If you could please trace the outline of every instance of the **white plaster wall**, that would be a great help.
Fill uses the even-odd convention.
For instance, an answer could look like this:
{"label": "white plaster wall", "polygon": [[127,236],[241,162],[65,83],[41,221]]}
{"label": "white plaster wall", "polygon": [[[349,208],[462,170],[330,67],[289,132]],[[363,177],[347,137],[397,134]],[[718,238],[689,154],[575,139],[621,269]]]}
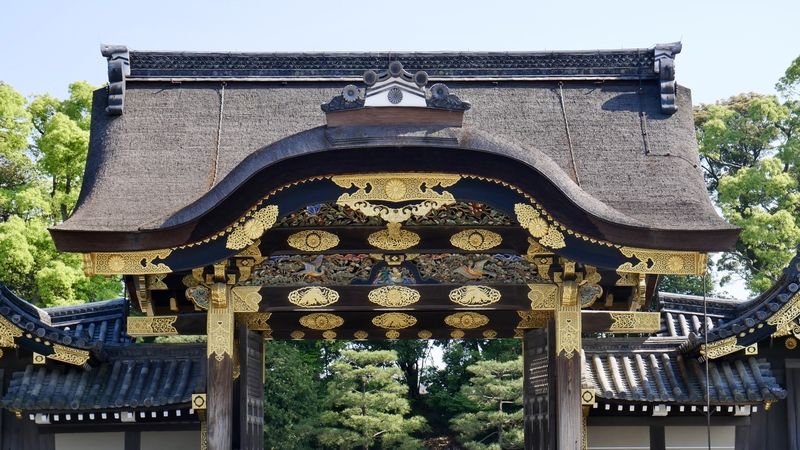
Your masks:
{"label": "white plaster wall", "polygon": [[615,450],[619,449],[630,450],[649,450],[650,446],[649,427],[599,426],[601,427],[588,427],[588,450]]}
{"label": "white plaster wall", "polygon": [[175,431],[153,432],[141,432],[141,449],[146,450],[169,450],[192,449],[200,449],[200,430],[196,431]]}
{"label": "white plaster wall", "polygon": [[55,435],[55,450],[124,450],[124,433],[120,432],[114,433],[64,433]]}
{"label": "white plaster wall", "polygon": [[[703,426],[673,427],[667,426],[665,429],[667,450],[708,450],[708,433],[707,428]],[[711,428],[711,442],[713,450],[734,450],[735,446],[735,426],[725,427],[716,426]]]}

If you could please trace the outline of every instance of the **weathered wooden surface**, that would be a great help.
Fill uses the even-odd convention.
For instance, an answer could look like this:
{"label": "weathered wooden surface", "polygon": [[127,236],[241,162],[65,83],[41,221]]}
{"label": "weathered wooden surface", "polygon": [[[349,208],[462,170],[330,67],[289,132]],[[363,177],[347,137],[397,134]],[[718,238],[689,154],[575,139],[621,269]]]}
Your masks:
{"label": "weathered wooden surface", "polygon": [[246,323],[241,323],[239,333],[240,357],[239,398],[239,415],[240,449],[245,450],[255,450],[262,449],[264,445],[263,397],[264,393],[263,382],[263,354],[264,350],[262,337],[259,333],[249,330]]}
{"label": "weathered wooden surface", "polygon": [[554,328],[552,321],[543,329],[525,331],[523,344],[525,373],[524,378],[524,418],[525,450],[548,450],[555,449],[555,434],[550,432],[555,423],[555,415],[553,398],[554,394],[554,382],[552,361],[553,341],[552,335]]}
{"label": "weathered wooden surface", "polygon": [[[215,353],[208,352],[207,392],[207,450],[228,450],[232,448],[233,440],[233,359],[233,310],[230,298],[230,289],[226,288],[226,306],[221,308],[213,308],[208,315],[208,342],[209,350],[215,348]],[[220,346],[220,340],[226,344]],[[227,323],[228,327],[221,325]]]}
{"label": "weathered wooden surface", "polygon": [[581,387],[581,358],[579,354],[573,354],[571,358],[567,358],[564,351],[554,357],[556,390],[555,399],[557,406],[557,418],[555,426],[557,437],[557,449],[562,450],[582,450],[582,428]]}
{"label": "weathered wooden surface", "polygon": [[649,426],[650,442],[650,450],[666,450],[666,435],[664,426]]}

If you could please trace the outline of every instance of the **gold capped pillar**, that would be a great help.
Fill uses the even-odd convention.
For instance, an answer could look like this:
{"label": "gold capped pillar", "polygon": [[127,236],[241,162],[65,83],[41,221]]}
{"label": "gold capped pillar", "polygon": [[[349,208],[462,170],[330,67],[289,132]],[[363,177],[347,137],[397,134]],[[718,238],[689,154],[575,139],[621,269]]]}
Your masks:
{"label": "gold capped pillar", "polygon": [[233,345],[234,331],[234,311],[231,293],[231,286],[224,281],[224,266],[218,263],[215,267],[215,281],[211,286],[211,299],[207,316],[207,365],[208,369],[207,388],[207,450],[230,450],[233,442]]}
{"label": "gold capped pillar", "polygon": [[581,313],[578,301],[578,284],[573,280],[564,280],[559,289],[559,298],[556,304],[554,319],[556,330],[555,369],[555,397],[557,416],[555,423],[556,447],[561,450],[581,450],[583,446],[582,430],[583,426],[581,391]]}

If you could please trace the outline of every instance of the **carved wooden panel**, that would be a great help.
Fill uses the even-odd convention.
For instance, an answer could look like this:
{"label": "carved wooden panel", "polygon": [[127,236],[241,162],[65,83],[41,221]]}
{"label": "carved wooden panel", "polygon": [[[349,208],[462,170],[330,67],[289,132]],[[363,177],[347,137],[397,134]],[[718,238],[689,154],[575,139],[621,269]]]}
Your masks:
{"label": "carved wooden panel", "polygon": [[239,332],[240,356],[240,365],[241,369],[240,382],[239,416],[240,446],[242,450],[258,450],[263,449],[264,442],[263,431],[263,375],[264,365],[263,354],[264,350],[263,339],[260,333],[250,331],[246,323],[241,323]]}
{"label": "carved wooden panel", "polygon": [[554,326],[551,320],[548,325],[543,328],[527,330],[524,335],[524,364],[525,368],[524,395],[525,450],[555,450],[555,434],[552,430],[556,424],[554,399],[555,393],[554,347],[555,339],[553,331]]}

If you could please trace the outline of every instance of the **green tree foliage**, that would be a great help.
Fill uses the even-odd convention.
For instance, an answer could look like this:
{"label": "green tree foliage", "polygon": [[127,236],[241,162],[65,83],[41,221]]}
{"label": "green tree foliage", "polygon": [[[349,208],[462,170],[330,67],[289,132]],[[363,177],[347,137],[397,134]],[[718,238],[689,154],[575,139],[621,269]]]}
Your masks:
{"label": "green tree foliage", "polygon": [[44,306],[58,306],[112,298],[119,295],[121,286],[118,280],[106,280],[102,276],[87,278],[83,275],[81,255],[58,254],[46,228],[66,219],[75,207],[85,164],[89,135],[91,93],[95,88],[86,82],[73,83],[70,87],[70,98],[63,102],[46,95],[34,97],[30,104],[10,86],[0,82],[0,279],[24,298]]}
{"label": "green tree foliage", "polygon": [[800,152],[800,102],[791,99],[781,103],[777,97],[751,93],[737,95],[711,105],[703,104],[695,108],[695,122],[703,165],[710,193],[728,221],[744,229],[734,251],[722,255],[718,263],[720,269],[733,272],[743,277],[752,292],[763,292],[775,282],[792,257],[795,244],[800,241],[800,193],[798,189]]}
{"label": "green tree foliage", "polygon": [[405,417],[410,411],[408,401],[403,397],[409,388],[401,382],[402,373],[395,363],[398,355],[393,351],[367,351],[345,350],[341,352],[341,358],[332,364],[332,378],[328,385],[328,411],[324,412],[321,417],[324,428],[320,430],[318,437],[321,444],[327,448],[349,449],[358,448],[366,450],[376,445],[385,449],[417,449],[421,447],[420,442],[409,435],[425,428],[425,420],[421,416]]}
{"label": "green tree foliage", "polygon": [[304,362],[300,351],[290,344],[284,342],[269,341],[265,343],[264,422],[264,448],[278,450],[297,450],[319,448],[315,445],[314,438],[324,398],[320,388],[320,383],[315,382],[318,373],[308,364]]}
{"label": "green tree foliage", "polygon": [[470,450],[495,449],[522,449],[524,443],[523,426],[523,366],[522,357],[511,361],[501,362],[490,360],[482,361],[468,367],[467,370],[474,375],[469,384],[462,387],[463,396],[478,406],[479,411],[459,414],[451,421],[453,429],[458,433],[466,448]]}
{"label": "green tree foliage", "polygon": [[429,346],[427,340],[415,340],[385,341],[361,341],[356,343],[356,348],[374,351],[375,350],[394,350],[397,354],[397,359],[396,363],[401,370],[403,375],[403,382],[410,388],[407,397],[413,401],[419,398],[420,378],[420,370],[429,353]]}

